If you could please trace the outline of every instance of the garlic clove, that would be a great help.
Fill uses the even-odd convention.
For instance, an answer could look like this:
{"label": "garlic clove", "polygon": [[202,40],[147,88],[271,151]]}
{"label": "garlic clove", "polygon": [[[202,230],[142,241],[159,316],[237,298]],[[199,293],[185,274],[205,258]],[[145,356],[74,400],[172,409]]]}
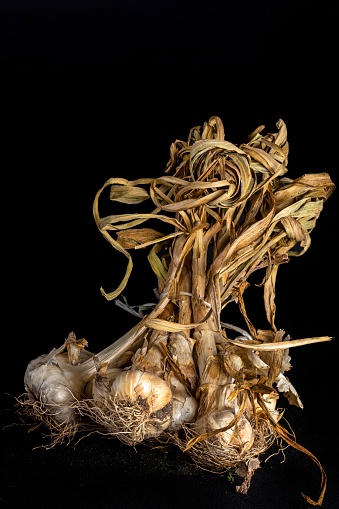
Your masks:
{"label": "garlic clove", "polygon": [[179,381],[177,377],[173,376],[171,378],[172,400],[172,412],[171,429],[179,430],[183,423],[190,423],[194,421],[197,415],[198,411],[198,403],[195,397],[189,394],[186,388],[183,383]]}

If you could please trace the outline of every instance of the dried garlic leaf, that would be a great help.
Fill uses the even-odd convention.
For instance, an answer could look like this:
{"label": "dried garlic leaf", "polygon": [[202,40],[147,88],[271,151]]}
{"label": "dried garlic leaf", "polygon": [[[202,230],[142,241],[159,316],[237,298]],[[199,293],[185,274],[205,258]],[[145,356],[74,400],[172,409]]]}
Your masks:
{"label": "dried garlic leaf", "polygon": [[133,186],[127,185],[126,186],[122,185],[112,185],[110,192],[110,198],[112,201],[116,201],[128,204],[137,204],[149,198],[148,192],[144,189],[140,187]]}
{"label": "dried garlic leaf", "polygon": [[147,242],[151,242],[163,237],[162,233],[150,228],[142,228],[138,229],[136,228],[134,229],[124,230],[117,232],[117,241],[126,249],[134,249],[138,245],[143,244]]}
{"label": "dried garlic leaf", "polygon": [[287,207],[298,197],[305,195],[309,198],[309,197],[325,200],[327,200],[335,190],[335,186],[330,177],[326,172],[316,174],[306,174],[298,178],[275,192],[275,197],[277,205],[277,211]]}

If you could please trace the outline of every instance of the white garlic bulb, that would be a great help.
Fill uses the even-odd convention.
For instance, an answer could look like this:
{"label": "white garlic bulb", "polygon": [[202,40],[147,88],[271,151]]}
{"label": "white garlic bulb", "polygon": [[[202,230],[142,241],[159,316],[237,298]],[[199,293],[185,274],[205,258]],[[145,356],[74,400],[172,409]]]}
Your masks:
{"label": "white garlic bulb", "polygon": [[150,438],[160,435],[164,430],[168,428],[171,422],[172,410],[172,398],[171,389],[169,385],[166,381],[155,375],[138,369],[130,369],[128,370],[123,370],[114,380],[111,387],[111,394],[110,403],[106,409],[105,425],[117,438],[130,445],[134,445]]}
{"label": "white garlic bulb", "polygon": [[133,370],[122,371],[114,380],[111,389],[111,393],[119,399],[130,402],[135,402],[139,399],[146,401],[151,414],[164,408],[171,400],[172,396],[169,384],[164,380],[152,374],[139,370]]}
{"label": "white garlic bulb", "polygon": [[[41,402],[45,407],[48,412],[57,422],[61,423],[68,422],[74,419],[75,412],[72,404],[77,400],[82,398],[85,382],[71,364],[68,370],[64,354],[57,354],[51,359],[49,354],[43,354],[29,363],[26,369],[24,377],[24,383],[26,391],[37,401]],[[62,367],[59,366],[59,362]]]}
{"label": "white garlic bulb", "polygon": [[[240,449],[241,452],[249,450],[253,444],[254,436],[252,427],[249,421],[243,415],[236,425],[225,431],[221,431],[214,436],[221,446],[226,447],[231,445],[236,446]],[[216,411],[209,412],[196,421],[196,429],[200,434],[204,433],[214,431],[228,426],[235,417],[235,414],[230,410],[218,410]]]}

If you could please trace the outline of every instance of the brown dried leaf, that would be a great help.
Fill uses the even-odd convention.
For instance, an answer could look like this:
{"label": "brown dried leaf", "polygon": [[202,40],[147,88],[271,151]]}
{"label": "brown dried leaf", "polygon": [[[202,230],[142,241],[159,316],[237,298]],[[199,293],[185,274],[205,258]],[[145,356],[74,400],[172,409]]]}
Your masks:
{"label": "brown dried leaf", "polygon": [[137,245],[143,244],[147,242],[151,242],[163,237],[162,233],[150,228],[137,228],[133,229],[123,230],[117,232],[117,240],[122,247],[126,249],[134,249]]}

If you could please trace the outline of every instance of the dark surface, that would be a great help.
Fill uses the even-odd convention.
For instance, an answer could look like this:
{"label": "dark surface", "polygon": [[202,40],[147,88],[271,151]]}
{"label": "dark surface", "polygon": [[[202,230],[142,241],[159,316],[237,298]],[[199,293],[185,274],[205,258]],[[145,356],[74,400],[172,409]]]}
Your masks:
{"label": "dark surface", "polygon": [[[215,114],[223,120],[227,140],[239,144],[261,123],[271,132],[280,117],[286,122],[290,146],[289,175],[293,179],[305,173],[328,172],[337,185],[336,79],[334,75],[336,33],[333,2],[243,2],[134,2],[33,2],[2,2],[0,6],[0,74],[3,87],[1,121],[2,128],[3,277],[4,326],[3,355],[5,374],[2,395],[2,462],[0,502],[5,509],[73,508],[78,509],[210,508],[219,509],[300,509],[308,507],[300,493],[318,498],[321,472],[312,460],[292,448],[264,463],[253,478],[248,495],[236,494],[234,485],[218,475],[195,469],[178,450],[162,451],[139,445],[136,449],[94,434],[76,444],[61,445],[49,450],[38,447],[49,442],[41,428],[29,433],[25,426],[5,426],[19,420],[13,412],[13,397],[23,393],[23,373],[30,360],[60,345],[71,330],[88,340],[90,349],[97,352],[129,330],[138,321],[100,296],[100,286],[111,292],[118,284],[125,271],[125,259],[108,245],[97,230],[91,213],[94,195],[109,177],[161,176],[169,156],[170,144],[177,139],[186,140],[191,127],[202,124]],[[293,369],[288,375],[304,403],[304,409],[287,406],[285,414],[300,443],[319,459],[329,478],[323,509],[339,509],[338,443],[335,416],[337,357],[337,257],[336,244],[338,209],[337,190],[325,204],[312,235],[312,246],[302,258],[293,259],[279,270],[277,288],[277,322],[293,339],[326,335],[335,337],[331,342],[298,348],[291,351]],[[152,274],[141,252],[135,255],[135,268],[125,294],[132,305],[154,300]]]}

